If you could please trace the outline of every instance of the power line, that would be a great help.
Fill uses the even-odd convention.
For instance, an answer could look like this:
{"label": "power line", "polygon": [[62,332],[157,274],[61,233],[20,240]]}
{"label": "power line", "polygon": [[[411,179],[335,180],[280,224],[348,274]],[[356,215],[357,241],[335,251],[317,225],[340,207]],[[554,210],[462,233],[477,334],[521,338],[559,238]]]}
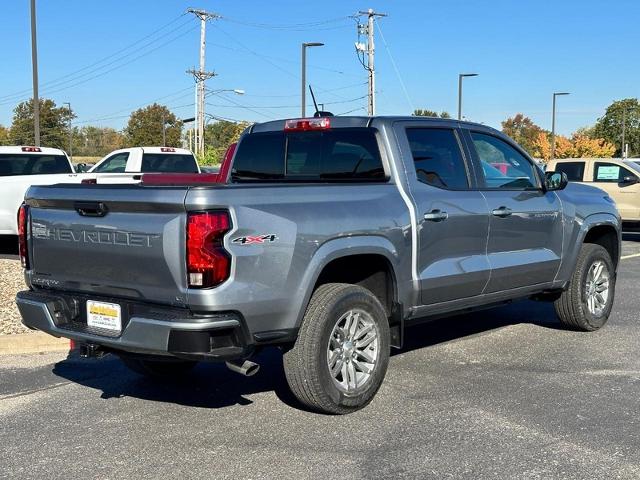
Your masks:
{"label": "power line", "polygon": [[[130,115],[119,116],[121,117],[114,116],[120,113],[126,111],[130,112],[144,107],[158,102],[159,101],[168,98],[173,97],[188,90],[190,91],[188,94],[184,94],[177,97],[173,99],[173,101],[192,95],[191,90],[193,88],[190,86],[171,93],[155,99],[135,106],[127,107],[121,109],[104,115],[100,117],[92,119],[74,122],[71,124],[84,124],[108,119],[125,118]],[[168,104],[167,107],[171,107]]]}
{"label": "power line", "polygon": [[[55,88],[52,90],[47,90],[45,95],[51,95],[85,83],[128,65],[156,51],[186,35],[197,28],[197,25],[188,30],[170,39],[154,48],[139,55],[126,62],[102,72],[80,81],[59,88]],[[17,102],[15,99],[10,101],[4,101],[0,102],[0,105]]]}
{"label": "power line", "polygon": [[[139,46],[140,42],[152,37],[177,21],[186,14],[182,14],[171,21],[147,35],[111,54],[86,66],[57,78],[42,83],[43,86],[60,83],[60,81],[66,78],[75,76],[79,73],[84,71],[116,56],[136,46]],[[0,101],[2,101],[9,98],[18,97],[30,92],[30,89],[26,89],[10,94],[0,96]],[[182,26],[189,22],[186,22],[177,27],[178,30]],[[177,29],[173,29],[170,33]],[[138,49],[134,50],[135,51],[140,50]],[[161,39],[156,39],[156,41]]]}
{"label": "power line", "polygon": [[[252,105],[251,108],[260,109],[258,108],[267,109],[276,109],[295,108],[299,107],[299,103],[295,105],[276,105],[262,106]],[[367,94],[356,98],[351,99],[342,101],[326,102],[322,103],[325,105],[333,105],[349,103],[353,102],[367,98]],[[227,105],[222,105],[210,103],[206,104],[208,105],[216,107],[231,107]],[[311,102],[308,106],[314,106]]]}
{"label": "power line", "polygon": [[251,49],[241,42],[224,30],[217,25],[214,27],[233,41],[239,45],[248,52],[254,56],[271,65],[275,68],[288,75],[294,78],[299,78],[299,76],[281,67],[267,58],[256,52]]}
{"label": "power line", "polygon": [[244,21],[223,16],[222,19],[231,23],[257,28],[273,30],[305,31],[311,29],[317,29],[313,27],[321,27],[316,30],[330,30],[347,27],[346,25],[342,26],[321,28],[325,25],[333,23],[337,23],[348,19],[350,17],[338,17],[321,21],[292,24],[272,24]]}
{"label": "power line", "polygon": [[[331,93],[337,91],[345,90],[350,88],[359,87],[366,85],[366,82],[360,82],[348,85],[331,89],[326,89],[316,88],[317,91],[325,93]],[[245,93],[245,96],[249,97],[268,98],[288,98],[299,97],[299,94],[270,95],[264,95],[248,93]]]}
{"label": "power line", "polygon": [[379,22],[375,21],[381,36],[384,45],[396,74],[407,101],[410,107],[412,112],[416,110],[410,98],[405,84],[388,45],[385,38]]}

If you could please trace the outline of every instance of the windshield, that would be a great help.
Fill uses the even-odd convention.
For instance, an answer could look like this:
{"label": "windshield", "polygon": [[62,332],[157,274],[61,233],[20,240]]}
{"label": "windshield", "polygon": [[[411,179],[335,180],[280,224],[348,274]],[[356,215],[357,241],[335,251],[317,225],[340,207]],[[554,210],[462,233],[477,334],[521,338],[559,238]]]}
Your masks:
{"label": "windshield", "polygon": [[236,182],[270,180],[310,182],[349,181],[382,181],[386,178],[375,136],[375,130],[368,128],[347,128],[335,130],[300,132],[276,132],[254,133],[245,136],[239,144],[235,157],[231,176]]}
{"label": "windshield", "polygon": [[194,155],[184,154],[150,153],[145,153],[142,160],[141,173],[148,173],[154,172],[165,173],[199,173],[198,167]]}
{"label": "windshield", "polygon": [[640,161],[626,161],[625,164],[626,165],[631,168],[635,170],[636,172],[640,173]]}
{"label": "windshield", "polygon": [[65,155],[37,154],[0,154],[0,176],[35,175],[69,173],[74,173]]}

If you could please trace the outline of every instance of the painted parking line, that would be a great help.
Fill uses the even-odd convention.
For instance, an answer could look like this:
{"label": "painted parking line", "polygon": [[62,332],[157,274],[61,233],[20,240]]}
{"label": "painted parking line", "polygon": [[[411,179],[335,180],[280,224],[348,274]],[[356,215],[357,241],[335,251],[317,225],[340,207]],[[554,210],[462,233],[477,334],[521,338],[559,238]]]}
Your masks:
{"label": "painted parking line", "polygon": [[636,257],[640,257],[640,253],[634,253],[636,254],[632,254],[619,257],[622,259],[622,260]]}

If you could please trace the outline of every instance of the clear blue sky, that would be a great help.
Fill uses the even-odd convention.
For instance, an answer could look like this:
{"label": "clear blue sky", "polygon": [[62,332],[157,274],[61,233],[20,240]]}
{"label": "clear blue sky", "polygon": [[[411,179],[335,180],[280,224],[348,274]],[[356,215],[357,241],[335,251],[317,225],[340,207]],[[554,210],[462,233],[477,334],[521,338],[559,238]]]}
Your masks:
{"label": "clear blue sky", "polygon": [[[640,4],[637,0],[596,1],[592,0],[489,0],[357,1],[222,1],[112,0],[108,1],[38,0],[39,61],[42,96],[53,98],[58,104],[71,101],[78,125],[91,124],[123,128],[131,109],[155,101],[166,104],[181,118],[193,116],[193,81],[184,71],[198,64],[199,24],[191,15],[180,16],[190,6],[218,12],[225,18],[210,23],[207,32],[207,67],[220,75],[207,82],[210,89],[242,88],[247,92],[243,97],[225,94],[209,97],[208,112],[222,117],[258,121],[299,115],[300,42],[321,40],[326,46],[308,51],[308,79],[327,108],[337,114],[360,108],[353,114],[365,114],[366,74],[354,54],[355,23],[346,17],[360,9],[372,8],[390,14],[378,23],[409,94],[407,99],[380,33],[377,29],[378,114],[409,114],[414,107],[444,110],[456,115],[458,72],[477,72],[481,76],[465,81],[465,117],[499,128],[500,121],[521,111],[543,127],[550,128],[552,91],[570,91],[572,95],[558,100],[558,131],[565,135],[582,126],[593,124],[612,100],[640,96],[639,30]],[[30,97],[31,83],[29,1],[5,2],[2,7],[0,99],[0,124],[9,125],[16,101]]]}

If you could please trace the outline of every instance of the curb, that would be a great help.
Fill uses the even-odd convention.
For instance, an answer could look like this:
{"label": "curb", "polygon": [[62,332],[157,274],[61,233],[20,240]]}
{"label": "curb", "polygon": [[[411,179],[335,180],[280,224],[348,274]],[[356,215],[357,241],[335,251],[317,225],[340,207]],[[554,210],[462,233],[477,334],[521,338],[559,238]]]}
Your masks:
{"label": "curb", "polygon": [[51,352],[61,352],[69,350],[69,340],[65,338],[59,338],[40,332],[33,333],[0,335],[0,355],[6,355],[27,354]]}

